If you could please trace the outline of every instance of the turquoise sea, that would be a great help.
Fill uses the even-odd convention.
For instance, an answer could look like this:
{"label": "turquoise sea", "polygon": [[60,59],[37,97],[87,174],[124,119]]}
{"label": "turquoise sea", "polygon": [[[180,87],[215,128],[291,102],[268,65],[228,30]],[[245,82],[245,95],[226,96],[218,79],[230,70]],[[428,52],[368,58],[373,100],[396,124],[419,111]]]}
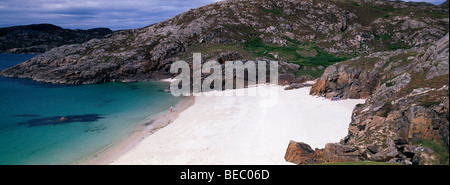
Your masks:
{"label": "turquoise sea", "polygon": [[[182,97],[174,97],[169,93],[159,91],[169,85],[161,82],[117,83],[111,83],[88,85],[59,85],[36,82],[29,79],[9,78],[0,76],[0,164],[73,164],[125,138],[137,129],[142,128],[144,123],[156,115],[168,109],[180,101]],[[12,54],[0,54],[0,71],[34,57],[36,55]]]}

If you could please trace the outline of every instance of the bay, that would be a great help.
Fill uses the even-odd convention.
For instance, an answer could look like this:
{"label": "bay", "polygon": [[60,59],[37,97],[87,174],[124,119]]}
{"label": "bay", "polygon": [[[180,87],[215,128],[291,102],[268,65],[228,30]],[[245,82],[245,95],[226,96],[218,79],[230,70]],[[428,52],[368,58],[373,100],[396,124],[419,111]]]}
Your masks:
{"label": "bay", "polygon": [[[72,164],[83,159],[120,141],[139,129],[148,121],[178,103],[182,98],[173,96],[169,93],[165,93],[159,90],[167,87],[167,83],[157,82],[121,83],[115,82],[102,84],[84,85],[68,85],[48,84],[34,81],[29,79],[9,78],[0,76],[0,164]],[[36,55],[12,54],[0,54],[0,71],[34,57]]]}

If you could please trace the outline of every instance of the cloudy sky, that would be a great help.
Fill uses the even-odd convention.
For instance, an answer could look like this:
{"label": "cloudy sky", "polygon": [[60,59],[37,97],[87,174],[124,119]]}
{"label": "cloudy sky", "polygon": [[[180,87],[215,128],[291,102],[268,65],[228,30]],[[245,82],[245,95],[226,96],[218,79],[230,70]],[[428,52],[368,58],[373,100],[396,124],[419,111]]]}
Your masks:
{"label": "cloudy sky", "polygon": [[[122,29],[139,28],[168,19],[187,10],[212,3],[219,0],[0,0],[0,27],[41,23],[51,23],[65,28],[80,29],[87,29],[97,27],[107,27],[115,30]],[[422,0],[437,4],[444,2],[446,0]]]}

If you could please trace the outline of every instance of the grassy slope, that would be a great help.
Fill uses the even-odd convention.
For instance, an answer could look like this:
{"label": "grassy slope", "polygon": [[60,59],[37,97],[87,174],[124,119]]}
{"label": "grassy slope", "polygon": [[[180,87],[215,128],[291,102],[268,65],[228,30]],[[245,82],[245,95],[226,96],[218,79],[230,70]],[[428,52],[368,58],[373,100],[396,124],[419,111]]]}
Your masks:
{"label": "grassy slope", "polygon": [[431,149],[435,152],[435,156],[437,157],[433,162],[433,164],[439,165],[437,164],[445,165],[449,165],[449,153],[445,146],[445,144],[440,140],[436,141],[432,140],[419,140],[414,143],[414,144]]}
{"label": "grassy slope", "polygon": [[[242,54],[245,58],[249,59],[264,58],[274,60],[281,60],[301,65],[301,70],[297,71],[296,76],[306,75],[310,75],[317,78],[321,76],[325,68],[333,64],[350,58],[353,55],[345,54],[341,56],[331,54],[323,51],[313,43],[302,43],[295,40],[288,39],[288,45],[286,46],[271,45],[263,43],[261,39],[257,37],[252,37],[250,41],[242,44],[228,45],[211,44],[207,45],[196,45],[190,46],[184,54],[180,55],[180,59],[185,60],[194,52],[199,52],[203,54],[216,54],[222,51],[228,50],[231,51],[236,51]],[[324,67],[321,69],[317,68],[320,66]],[[305,54],[309,52],[313,54]],[[273,55],[278,55],[277,58]],[[302,54],[308,56],[302,56]]]}
{"label": "grassy slope", "polygon": [[[336,33],[326,35],[318,34],[316,38],[309,42],[301,42],[297,40],[284,37],[287,42],[285,46],[264,43],[259,36],[264,35],[267,37],[274,36],[270,33],[265,33],[258,31],[262,28],[252,26],[235,24],[222,24],[222,28],[211,30],[218,37],[230,38],[245,42],[240,44],[206,44],[206,43],[189,46],[188,50],[183,54],[179,54],[180,58],[185,60],[191,56],[193,52],[200,52],[204,55],[212,54],[216,54],[224,50],[236,51],[242,54],[246,59],[255,60],[262,58],[273,60],[281,60],[292,63],[298,64],[302,67],[295,74],[296,76],[309,75],[317,78],[321,76],[325,68],[335,63],[360,55],[360,53],[349,51],[345,54],[333,54],[325,52],[321,48],[327,47],[333,45],[335,41],[323,42],[323,39],[334,37]],[[388,23],[392,17],[407,15],[419,20],[429,17],[434,18],[448,18],[448,14],[444,14],[436,10],[432,10],[428,8],[394,8],[390,6],[368,3],[363,3],[350,0],[327,0],[342,9],[352,11],[357,17],[349,22],[349,24],[357,23],[363,26],[371,26],[377,29],[377,25],[374,25],[374,21],[380,18],[385,19]],[[375,51],[382,51],[411,48],[401,40],[395,40],[391,34],[396,27],[388,27],[383,28],[389,32],[386,34],[376,34],[376,30],[371,30],[373,39],[368,44],[370,48],[374,48]],[[247,7],[258,15],[270,15],[274,17],[274,20],[266,20],[270,22],[277,20],[276,17],[282,17],[287,20],[296,20],[297,17],[285,14],[283,9],[279,8],[272,9],[268,9],[250,4]],[[343,39],[354,37],[351,32],[343,31]],[[185,19],[195,19],[195,17],[190,18]],[[274,21],[273,25],[278,24]],[[249,2],[243,1],[244,4]]]}

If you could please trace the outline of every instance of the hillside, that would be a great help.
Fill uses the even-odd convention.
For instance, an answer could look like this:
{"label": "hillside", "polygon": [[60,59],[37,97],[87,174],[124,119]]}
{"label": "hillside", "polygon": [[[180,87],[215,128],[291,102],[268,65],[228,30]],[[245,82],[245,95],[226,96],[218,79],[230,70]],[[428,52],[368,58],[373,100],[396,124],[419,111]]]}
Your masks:
{"label": "hillside", "polygon": [[85,43],[62,46],[49,51],[26,62],[5,70],[1,74],[10,77],[22,77],[52,83],[85,84],[115,81],[128,82],[152,80],[172,76],[169,72],[170,64],[179,59],[190,61],[192,57],[192,52],[201,52],[204,60],[215,59],[220,61],[229,60],[259,60],[259,59],[284,61],[292,64],[287,71],[282,69],[281,73],[287,73],[288,79],[303,76],[314,78],[320,77],[326,67],[344,60],[373,52],[422,47],[444,36],[449,30],[448,8],[421,3],[413,3],[378,1],[327,0],[323,1],[301,0],[280,0],[276,1],[264,0],[227,0],[190,10],[163,22],[139,29],[118,31],[105,38],[91,40]]}
{"label": "hillside", "polygon": [[0,52],[5,53],[43,53],[53,48],[68,44],[79,44],[94,38],[101,38],[112,32],[110,29],[104,28],[97,28],[86,30],[78,30],[64,29],[58,26],[47,24],[34,24],[30,25],[18,26],[0,28]]}
{"label": "hillside", "polygon": [[[327,145],[324,149],[313,151],[314,155],[307,159],[289,159],[310,163],[317,163],[368,160],[383,162],[392,162],[406,164],[448,164],[449,133],[449,34],[426,47],[417,49],[397,50],[393,52],[377,52],[364,57],[359,57],[336,64],[328,67],[322,77],[316,80],[310,94],[328,97],[353,98],[367,98],[364,104],[358,104],[353,111],[351,124],[349,124],[348,135],[338,143]],[[288,157],[299,151],[292,149],[300,143],[293,142]],[[304,149],[307,144],[300,144]]]}

